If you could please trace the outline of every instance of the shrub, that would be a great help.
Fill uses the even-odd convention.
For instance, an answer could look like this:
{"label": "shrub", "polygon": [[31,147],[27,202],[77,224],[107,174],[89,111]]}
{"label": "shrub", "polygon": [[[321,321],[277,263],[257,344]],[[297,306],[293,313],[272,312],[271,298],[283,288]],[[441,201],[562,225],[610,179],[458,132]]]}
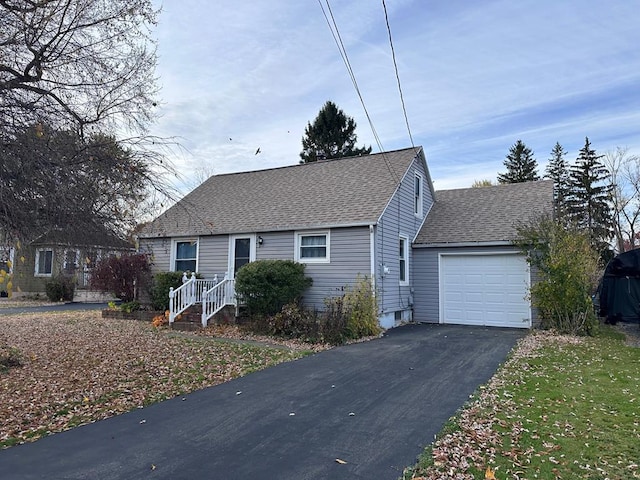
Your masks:
{"label": "shrub", "polygon": [[139,302],[134,300],[135,301],[126,302],[121,304],[120,306],[120,310],[127,313],[131,313],[131,312],[140,310],[141,306]]}
{"label": "shrub", "polygon": [[250,315],[255,316],[271,316],[280,312],[285,305],[295,302],[312,283],[312,279],[304,276],[305,265],[287,260],[260,260],[244,265],[238,272],[236,278],[236,293],[246,305]]}
{"label": "shrub", "polygon": [[347,314],[347,324],[346,331],[348,338],[356,339],[368,336],[378,335],[381,331],[378,320],[378,309],[376,299],[370,282],[366,276],[362,278],[359,274],[353,287],[347,288],[347,292],[344,297],[344,304]]}
{"label": "shrub", "polygon": [[48,299],[55,302],[62,301],[72,301],[74,296],[75,287],[75,283],[72,277],[66,276],[57,276],[46,282],[45,287],[45,291]]}
{"label": "shrub", "polygon": [[10,347],[7,343],[3,338],[0,342],[0,373],[5,372],[11,368],[23,365],[23,357],[20,351],[14,347]]}
{"label": "shrub", "polygon": [[151,291],[151,301],[154,309],[164,311],[169,309],[169,293],[171,286],[175,289],[182,285],[183,272],[161,272],[154,275]]}
{"label": "shrub", "polygon": [[111,293],[125,303],[134,301],[138,298],[139,292],[142,288],[146,288],[148,285],[150,266],[147,255],[143,254],[124,254],[118,257],[114,256],[98,261],[92,273],[91,280],[91,286],[101,291]]}
{"label": "shrub", "polygon": [[538,270],[540,279],[529,288],[533,304],[539,309],[542,327],[555,329],[562,333],[594,335],[597,331],[598,321],[592,304],[591,295],[595,288],[600,269],[598,253],[593,250],[587,233],[564,227],[557,222],[549,219],[539,219],[530,225],[518,228],[519,238],[517,243],[527,255],[528,262]]}

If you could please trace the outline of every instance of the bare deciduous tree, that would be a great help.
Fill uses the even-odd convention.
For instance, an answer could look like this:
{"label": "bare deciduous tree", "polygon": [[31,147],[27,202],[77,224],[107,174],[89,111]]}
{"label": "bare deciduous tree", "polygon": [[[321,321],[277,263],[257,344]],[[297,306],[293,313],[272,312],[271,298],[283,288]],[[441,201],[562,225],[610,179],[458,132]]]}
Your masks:
{"label": "bare deciduous tree", "polygon": [[614,151],[610,151],[605,154],[604,161],[606,167],[610,174],[612,189],[611,194],[613,206],[615,240],[618,251],[622,252],[640,247],[640,157],[636,155],[630,155],[627,147],[617,147]]}
{"label": "bare deciduous tree", "polygon": [[[156,46],[151,34],[158,13],[150,0],[0,0],[0,174],[0,229],[15,237],[27,239],[49,228],[84,228],[84,223],[90,221],[118,230],[130,219],[129,213],[141,202],[145,188],[168,193],[168,184],[162,177],[172,171],[160,148],[168,142],[148,136],[148,128],[155,115],[157,88],[155,80]],[[96,148],[101,144],[101,163],[96,161]]]}

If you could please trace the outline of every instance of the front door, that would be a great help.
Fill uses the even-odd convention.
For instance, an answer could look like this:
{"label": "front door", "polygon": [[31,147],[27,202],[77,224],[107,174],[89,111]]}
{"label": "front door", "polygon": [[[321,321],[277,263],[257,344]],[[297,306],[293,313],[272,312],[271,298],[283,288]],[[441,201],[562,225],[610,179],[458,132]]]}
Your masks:
{"label": "front door", "polygon": [[255,235],[235,235],[230,237],[229,266],[229,277],[234,278],[241,267],[250,262],[255,261],[256,250],[255,245]]}

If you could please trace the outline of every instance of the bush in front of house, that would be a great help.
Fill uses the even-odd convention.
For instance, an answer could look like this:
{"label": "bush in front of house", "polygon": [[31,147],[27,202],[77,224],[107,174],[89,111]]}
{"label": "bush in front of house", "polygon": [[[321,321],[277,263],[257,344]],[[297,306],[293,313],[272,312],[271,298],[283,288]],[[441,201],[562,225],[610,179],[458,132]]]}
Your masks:
{"label": "bush in front of house", "polygon": [[75,287],[75,283],[72,277],[60,275],[62,276],[57,276],[46,282],[45,287],[45,291],[48,299],[53,302],[68,301],[72,301],[74,296]]}
{"label": "bush in front of house", "polygon": [[304,308],[298,301],[286,305],[275,315],[263,317],[254,317],[251,328],[261,333],[288,338],[295,338],[314,343],[326,343],[336,345],[342,344],[347,341],[377,335],[382,331],[378,323],[377,304],[368,278],[359,276],[353,286],[345,287],[346,293],[341,296],[329,297],[325,299],[325,308],[321,312]]}
{"label": "bush in front of house", "polygon": [[117,256],[113,256],[100,260],[93,269],[90,283],[92,287],[103,292],[108,292],[120,299],[125,303],[132,302],[137,299],[140,291],[145,288],[148,288],[150,271],[150,266],[148,256],[144,254],[132,254]]}
{"label": "bush in front of house", "polygon": [[304,275],[305,265],[288,260],[259,260],[245,265],[237,272],[235,289],[237,295],[246,306],[251,316],[266,317],[275,315],[286,305],[294,302],[300,298],[306,289],[312,285],[312,279]]}
{"label": "bush in front of house", "polygon": [[161,272],[154,275],[151,290],[151,301],[154,310],[165,311],[169,309],[169,292],[172,287],[175,289],[181,286],[183,274],[182,272]]}
{"label": "bush in front of house", "polygon": [[591,294],[595,289],[600,271],[599,254],[592,248],[588,234],[570,227],[566,227],[551,219],[538,219],[529,225],[518,227],[519,238],[516,243],[527,256],[528,263],[537,268],[540,279],[529,288],[533,304],[539,309],[542,327],[555,329],[562,333],[585,335],[593,335],[597,333],[599,323],[592,304]]}

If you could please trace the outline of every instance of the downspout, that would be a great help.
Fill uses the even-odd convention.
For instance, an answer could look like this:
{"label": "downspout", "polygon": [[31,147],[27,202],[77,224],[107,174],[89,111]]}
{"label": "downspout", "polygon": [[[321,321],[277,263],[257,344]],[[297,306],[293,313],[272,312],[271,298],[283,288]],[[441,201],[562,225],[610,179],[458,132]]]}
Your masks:
{"label": "downspout", "polygon": [[376,293],[376,270],[375,265],[376,267],[375,256],[375,233],[374,224],[369,225],[370,239],[370,264],[371,284],[372,292],[375,299]]}

